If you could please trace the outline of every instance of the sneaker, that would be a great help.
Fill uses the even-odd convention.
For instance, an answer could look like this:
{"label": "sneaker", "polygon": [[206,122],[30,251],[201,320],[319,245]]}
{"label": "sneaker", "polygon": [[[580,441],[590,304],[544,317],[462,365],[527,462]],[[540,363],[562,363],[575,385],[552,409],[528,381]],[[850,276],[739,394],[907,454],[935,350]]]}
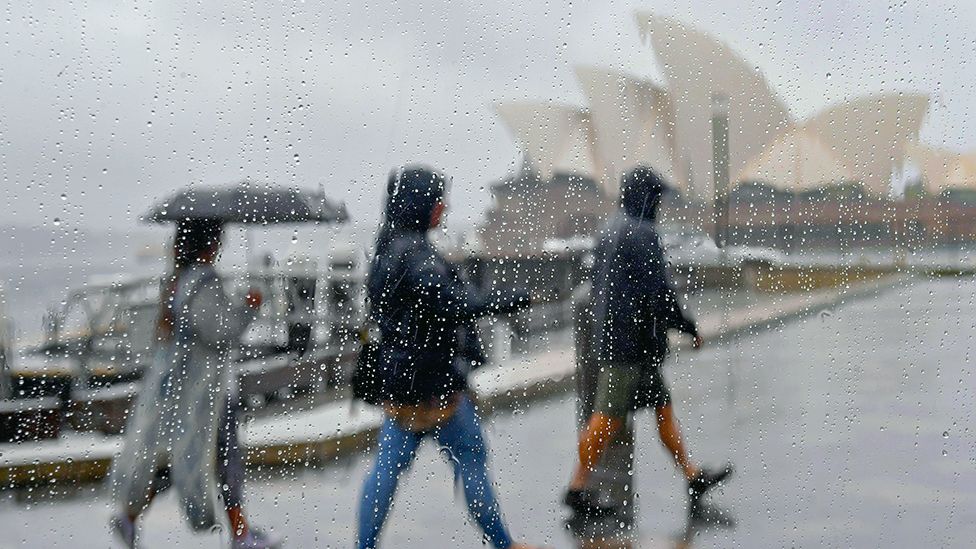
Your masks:
{"label": "sneaker", "polygon": [[616,510],[614,507],[601,505],[598,501],[597,492],[590,490],[577,490],[571,489],[566,492],[564,499],[564,504],[568,506],[575,514],[590,518],[598,518],[612,515]]}
{"label": "sneaker", "polygon": [[688,491],[692,506],[693,511],[703,496],[712,488],[726,479],[732,472],[732,466],[730,464],[719,470],[711,470],[706,468],[702,468],[695,477],[688,481]]}
{"label": "sneaker", "polygon": [[253,527],[249,527],[248,532],[245,536],[238,538],[234,538],[231,545],[232,549],[275,549],[280,547],[280,540],[271,536],[258,529]]}
{"label": "sneaker", "polygon": [[110,526],[113,533],[117,536],[127,549],[135,549],[135,538],[136,530],[134,522],[128,517],[123,514],[118,514],[113,516],[110,522]]}

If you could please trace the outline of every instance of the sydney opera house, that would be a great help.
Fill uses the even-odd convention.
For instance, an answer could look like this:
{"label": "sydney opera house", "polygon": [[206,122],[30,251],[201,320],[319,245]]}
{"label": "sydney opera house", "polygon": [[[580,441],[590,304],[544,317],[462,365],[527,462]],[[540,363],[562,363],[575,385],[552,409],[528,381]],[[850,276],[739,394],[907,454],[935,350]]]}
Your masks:
{"label": "sydney opera house", "polygon": [[576,78],[586,98],[586,106],[555,103],[545,99],[499,103],[495,109],[523,152],[521,170],[492,186],[494,203],[482,232],[486,249],[503,254],[537,250],[548,237],[567,238],[593,233],[616,202],[620,174],[638,164],[649,164],[668,176],[678,191],[666,208],[669,221],[712,232],[719,207],[728,213],[724,233],[729,242],[785,248],[912,245],[952,245],[976,240],[976,153],[962,154],[919,142],[930,99],[924,94],[900,92],[863,96],[827,107],[807,120],[796,120],[759,71],[721,41],[669,18],[637,13],[641,36],[648,39],[665,80],[664,86],[644,78],[594,66],[576,67]]}

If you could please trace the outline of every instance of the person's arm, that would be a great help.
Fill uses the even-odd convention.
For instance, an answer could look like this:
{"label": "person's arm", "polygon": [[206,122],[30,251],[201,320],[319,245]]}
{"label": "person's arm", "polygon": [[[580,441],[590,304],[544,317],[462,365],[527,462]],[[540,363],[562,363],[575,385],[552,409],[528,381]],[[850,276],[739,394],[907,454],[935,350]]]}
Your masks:
{"label": "person's arm", "polygon": [[483,316],[510,313],[529,306],[530,298],[528,292],[514,290],[504,291],[480,292],[472,285],[454,274],[446,261],[430,248],[408,259],[407,274],[410,281],[418,290],[420,300],[426,304],[428,308],[444,319],[456,322],[467,322]]}
{"label": "person's arm", "polygon": [[697,338],[699,336],[697,327],[694,321],[685,314],[677,298],[676,293],[669,280],[666,279],[664,306],[668,317],[668,322],[669,326]]}
{"label": "person's arm", "polygon": [[194,335],[203,343],[218,350],[226,349],[237,342],[248,326],[256,318],[261,299],[252,293],[241,303],[232,303],[224,291],[223,286],[219,278],[214,277],[209,281],[200,285],[195,296],[191,297],[190,309],[191,321]]}
{"label": "person's arm", "polygon": [[655,287],[664,289],[659,298],[659,310],[664,315],[667,326],[688,334],[696,338],[696,343],[699,338],[698,330],[694,321],[686,315],[677,298],[676,292],[667,272],[663,248],[655,235],[648,244],[649,256],[648,260],[651,262],[653,275],[659,279]]}

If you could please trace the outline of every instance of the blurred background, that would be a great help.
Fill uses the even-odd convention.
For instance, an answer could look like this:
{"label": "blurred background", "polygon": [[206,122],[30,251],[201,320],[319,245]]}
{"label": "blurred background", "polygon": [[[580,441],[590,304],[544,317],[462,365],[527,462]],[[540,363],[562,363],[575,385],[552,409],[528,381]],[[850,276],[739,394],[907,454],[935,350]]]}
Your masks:
{"label": "blurred background", "polygon": [[[379,418],[378,410],[350,403],[349,380],[365,318],[363,287],[390,170],[418,161],[450,176],[447,223],[433,234],[437,245],[472,281],[489,288],[529,287],[537,301],[530,310],[480,325],[490,361],[471,378],[481,402],[502,506],[516,534],[560,548],[586,545],[566,529],[559,501],[575,457],[576,369],[583,361],[574,335],[574,312],[589,276],[594,236],[617,206],[622,173],[649,164],[671,181],[659,230],[673,280],[709,344],[698,354],[679,344],[665,368],[691,445],[707,459],[736,461],[736,479],[714,496],[724,520],[692,525],[681,508],[679,481],[650,432],[650,416],[636,416],[634,460],[606,481],[630,483],[634,514],[614,546],[967,546],[976,525],[973,350],[976,231],[976,144],[973,140],[976,6],[963,0],[793,3],[760,0],[737,3],[688,0],[655,2],[198,3],[37,2],[4,8],[0,57],[0,195],[6,205],[0,226],[0,521],[7,535],[0,546],[108,545],[111,489],[104,482],[153,350],[160,277],[170,270],[172,227],[144,223],[143,215],[181,189],[246,186],[316,192],[345,213],[341,219],[283,226],[231,225],[217,267],[235,297],[256,285],[266,294],[257,319],[234,350],[234,373],[243,393],[250,511],[293,547],[351,545],[354,507]],[[479,547],[438,450],[429,444],[405,484],[384,537],[385,546]],[[178,524],[175,496],[165,495],[144,523],[144,545],[217,546],[227,534],[195,535]]]}

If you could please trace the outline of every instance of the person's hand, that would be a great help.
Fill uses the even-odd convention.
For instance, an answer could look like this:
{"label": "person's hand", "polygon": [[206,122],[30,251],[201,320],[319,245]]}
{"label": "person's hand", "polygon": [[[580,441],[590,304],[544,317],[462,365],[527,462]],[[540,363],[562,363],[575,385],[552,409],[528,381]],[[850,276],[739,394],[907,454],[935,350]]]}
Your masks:
{"label": "person's hand", "polygon": [[697,350],[701,348],[704,342],[703,343],[703,338],[699,335],[695,335],[693,341],[693,348]]}
{"label": "person's hand", "polygon": [[256,288],[250,288],[245,298],[246,305],[252,308],[256,309],[260,307],[263,302],[263,296],[260,290]]}

